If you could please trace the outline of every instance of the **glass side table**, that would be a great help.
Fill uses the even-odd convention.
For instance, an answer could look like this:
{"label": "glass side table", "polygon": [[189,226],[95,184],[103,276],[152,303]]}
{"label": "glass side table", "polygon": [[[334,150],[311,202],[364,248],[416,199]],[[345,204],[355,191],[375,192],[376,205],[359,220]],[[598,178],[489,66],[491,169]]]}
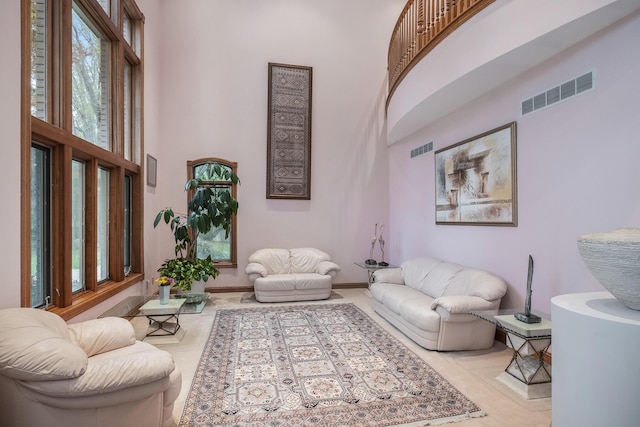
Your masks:
{"label": "glass side table", "polygon": [[149,327],[146,334],[147,337],[151,336],[174,335],[180,330],[179,317],[180,313],[185,303],[186,299],[178,299],[170,298],[167,304],[161,304],[159,299],[152,299],[148,301],[139,308],[140,314],[146,316],[149,323]]}
{"label": "glass side table", "polygon": [[159,299],[158,295],[140,295],[127,297],[110,309],[98,316],[99,318],[108,317],[120,317],[124,318],[145,317],[149,320],[149,327],[146,333],[147,338],[148,336],[174,335],[180,330],[179,319],[179,315],[184,314],[196,314],[202,312],[209,298],[210,293],[197,294],[191,293],[171,294],[169,304],[165,305],[159,304]]}
{"label": "glass side table", "polygon": [[354,264],[362,268],[367,270],[368,276],[368,287],[370,287],[373,282],[374,277],[373,276],[373,275],[377,270],[389,268],[397,268],[397,266],[389,264],[390,265],[383,266],[376,264],[367,264],[364,262],[355,262]]}
{"label": "glass side table", "polygon": [[496,325],[498,329],[505,332],[507,343],[513,350],[512,358],[508,366],[498,379],[505,383],[528,399],[550,397],[551,393],[551,367],[545,360],[545,356],[551,344],[552,335],[551,330],[551,322],[548,315],[537,313],[543,320],[539,323],[528,324],[518,320],[514,317],[515,313],[523,310],[511,309],[497,311],[474,311],[470,314]]}

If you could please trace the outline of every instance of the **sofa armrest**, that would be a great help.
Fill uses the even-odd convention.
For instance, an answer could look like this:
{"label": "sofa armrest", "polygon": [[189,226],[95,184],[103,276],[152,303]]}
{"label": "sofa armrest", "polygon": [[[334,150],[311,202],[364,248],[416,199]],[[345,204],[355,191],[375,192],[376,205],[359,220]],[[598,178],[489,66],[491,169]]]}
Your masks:
{"label": "sofa armrest", "polygon": [[135,344],[135,333],[134,329],[129,321],[123,318],[108,317],[106,318],[96,319],[68,325],[68,328],[73,342],[84,350],[88,357],[123,347]]}
{"label": "sofa armrest", "polygon": [[320,261],[316,269],[317,273],[323,275],[329,275],[333,277],[335,277],[340,270],[340,267],[335,263],[331,261]]}
{"label": "sofa armrest", "polygon": [[113,392],[121,392],[132,387],[141,386],[169,378],[175,367],[172,356],[167,352],[156,348],[149,344],[137,341],[134,346],[116,350],[89,358],[88,367],[84,374],[76,378],[56,381],[25,381],[21,384],[30,390],[47,396],[68,398],[101,395]]}
{"label": "sofa armrest", "polygon": [[436,310],[440,307],[451,314],[468,314],[472,311],[481,311],[497,309],[500,301],[488,301],[479,297],[473,296],[443,296],[433,300],[431,304],[431,309]]}
{"label": "sofa armrest", "polygon": [[258,278],[262,277],[266,277],[268,274],[266,267],[259,263],[254,262],[250,262],[246,267],[245,272],[248,276],[250,281],[253,282]]}
{"label": "sofa armrest", "polygon": [[404,279],[402,275],[402,268],[385,268],[374,271],[373,275],[374,279],[374,282],[379,282],[397,284],[404,284]]}

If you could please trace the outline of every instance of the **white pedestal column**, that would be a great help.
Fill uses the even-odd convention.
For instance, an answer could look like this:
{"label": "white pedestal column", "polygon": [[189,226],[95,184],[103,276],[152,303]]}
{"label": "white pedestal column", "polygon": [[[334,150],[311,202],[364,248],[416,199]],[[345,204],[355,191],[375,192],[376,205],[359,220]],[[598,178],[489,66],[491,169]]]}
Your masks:
{"label": "white pedestal column", "polygon": [[553,340],[552,425],[557,426],[627,426],[638,425],[640,418],[640,311],[629,309],[607,292],[597,292],[555,296],[552,300]]}

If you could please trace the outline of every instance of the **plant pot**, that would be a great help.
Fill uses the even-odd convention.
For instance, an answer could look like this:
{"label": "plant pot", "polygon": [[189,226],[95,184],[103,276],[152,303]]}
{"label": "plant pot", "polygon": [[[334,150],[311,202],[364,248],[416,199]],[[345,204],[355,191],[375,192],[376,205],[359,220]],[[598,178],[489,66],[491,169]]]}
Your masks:
{"label": "plant pot", "polygon": [[159,286],[159,298],[160,304],[168,304],[170,296],[170,291],[171,287],[169,286]]}
{"label": "plant pot", "polygon": [[612,295],[629,308],[640,311],[640,228],[620,228],[610,232],[585,235],[578,238],[578,248],[583,261],[593,275]]}
{"label": "plant pot", "polygon": [[205,292],[205,282],[203,281],[194,281],[191,285],[190,293],[196,293],[201,294]]}

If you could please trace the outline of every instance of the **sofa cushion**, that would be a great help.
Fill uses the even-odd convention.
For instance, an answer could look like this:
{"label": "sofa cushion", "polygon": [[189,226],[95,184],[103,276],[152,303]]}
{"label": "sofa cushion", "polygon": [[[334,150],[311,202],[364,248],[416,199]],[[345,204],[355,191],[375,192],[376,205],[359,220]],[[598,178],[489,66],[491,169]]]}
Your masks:
{"label": "sofa cushion", "polygon": [[95,319],[68,325],[72,340],[77,345],[82,348],[89,357],[123,347],[132,345],[136,342],[134,328],[129,321],[123,318],[107,317],[108,318]]}
{"label": "sofa cushion", "polygon": [[407,286],[420,291],[434,298],[444,295],[451,279],[464,269],[462,266],[430,258],[415,258],[401,263],[404,281]]}
{"label": "sofa cushion", "polygon": [[324,252],[314,248],[295,248],[290,250],[290,273],[313,273],[317,272],[317,266],[320,261],[326,261],[330,260],[330,256]]}
{"label": "sofa cushion", "polygon": [[426,278],[422,283],[420,290],[426,294],[432,296],[433,298],[437,298],[445,294],[450,283],[460,272],[464,270],[464,267],[456,264],[444,262],[439,262],[430,272]]}
{"label": "sofa cushion", "polygon": [[482,298],[488,301],[493,301],[501,298],[507,293],[507,284],[503,279],[486,271],[474,269],[464,269],[451,278],[447,287],[441,296],[458,295],[474,296]]}
{"label": "sofa cushion", "polygon": [[428,309],[433,299],[430,297],[416,290],[403,285],[383,283],[374,283],[371,287],[371,292],[373,297],[385,305],[392,312],[402,315],[402,304],[407,300],[414,299],[418,299],[425,302],[425,308]]}
{"label": "sofa cushion", "polygon": [[292,274],[272,274],[266,277],[261,277],[256,279],[254,285],[255,286],[259,287],[261,291],[289,290],[295,290],[295,281]]}
{"label": "sofa cushion", "polygon": [[430,308],[431,302],[431,298],[423,294],[422,295],[424,298],[415,297],[404,300],[400,305],[400,312],[403,319],[404,319],[410,324],[424,331],[436,332],[440,330],[441,318],[439,314]]}
{"label": "sofa cushion", "polygon": [[63,319],[56,315],[42,310],[27,308],[15,308],[0,310],[0,374],[20,380],[36,380],[41,381],[74,378],[83,374],[87,368],[88,358],[84,350],[72,342],[66,324]]}
{"label": "sofa cushion", "polygon": [[[157,349],[150,344],[138,341],[133,345],[121,348],[89,358],[86,374],[76,378],[53,381],[29,381],[22,384],[26,387],[43,394],[51,396],[63,396],[67,397],[96,395],[121,390],[140,385],[149,384],[162,379],[168,379],[175,366],[172,356],[168,352]],[[159,388],[156,392],[160,392],[163,388]]]}
{"label": "sofa cushion", "polygon": [[321,275],[314,273],[297,273],[293,274],[295,283],[295,289],[324,289],[331,288],[332,279],[331,276],[325,275]]}
{"label": "sofa cushion", "polygon": [[439,331],[440,316],[434,311],[430,307],[434,299],[419,291],[403,285],[384,283],[373,283],[370,290],[373,298],[384,305],[388,310],[421,330],[430,331]]}
{"label": "sofa cushion", "polygon": [[258,263],[263,265],[269,275],[276,274],[285,274],[291,272],[290,251],[286,249],[268,248],[261,249],[253,253],[248,259],[249,263]]}
{"label": "sofa cushion", "polygon": [[415,258],[406,261],[401,264],[402,273],[405,285],[415,289],[421,290],[424,281],[432,269],[442,261],[429,258]]}

